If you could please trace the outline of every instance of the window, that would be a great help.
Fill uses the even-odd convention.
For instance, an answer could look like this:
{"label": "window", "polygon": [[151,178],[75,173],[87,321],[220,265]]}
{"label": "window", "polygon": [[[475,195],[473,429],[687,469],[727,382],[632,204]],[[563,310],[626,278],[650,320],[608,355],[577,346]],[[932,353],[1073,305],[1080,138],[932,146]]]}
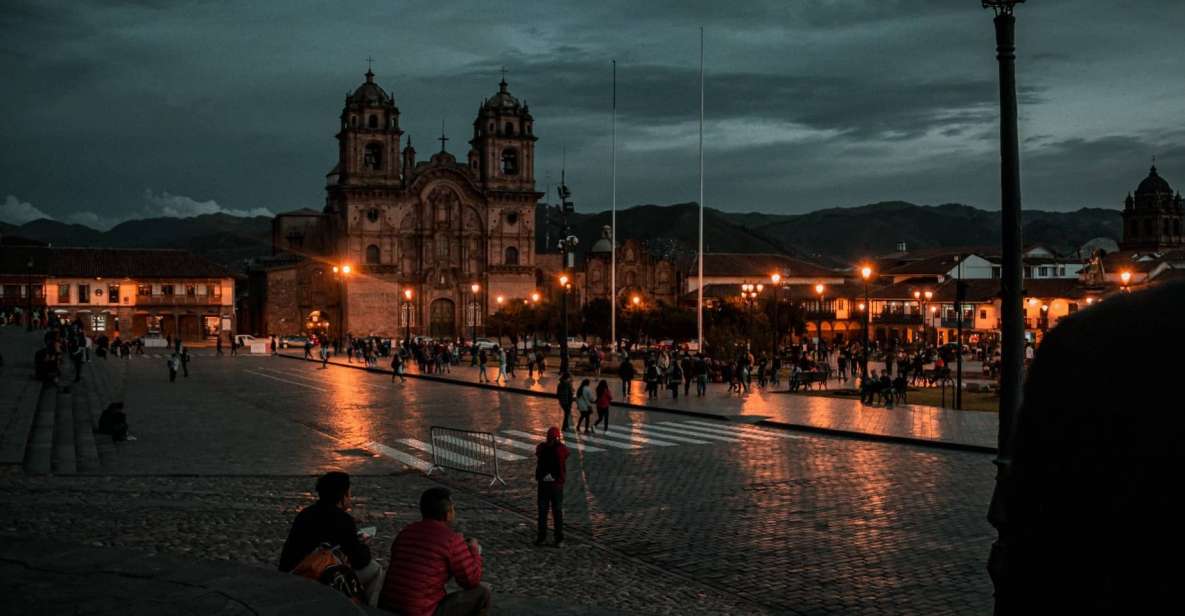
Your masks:
{"label": "window", "polygon": [[506,122],[504,127],[504,131],[505,135],[510,136],[514,135],[514,125],[510,122]]}
{"label": "window", "polygon": [[1041,266],[1039,269],[1039,277],[1050,277],[1050,268],[1046,266]]}
{"label": "window", "polygon": [[78,303],[83,304],[90,303],[90,284],[78,284]]}
{"label": "window", "polygon": [[93,315],[92,320],[92,329],[96,332],[105,332],[107,328],[107,315],[101,313]]}
{"label": "window", "polygon": [[31,289],[32,296],[36,298],[44,297],[44,290],[42,285],[30,285]]}
{"label": "window", "polygon": [[504,261],[505,265],[519,265],[518,252],[517,248],[513,246],[506,248]]}
{"label": "window", "polygon": [[378,128],[378,116],[371,114],[368,118],[368,127],[372,129]]}
{"label": "window", "polygon": [[137,284],[137,296],[141,297],[152,296],[152,285],[148,284]]}
{"label": "window", "polygon": [[367,246],[366,251],[365,260],[367,264],[380,264],[380,250],[378,246],[372,244]]}
{"label": "window", "polygon": [[185,295],[188,297],[196,297],[197,293],[196,292],[196,288],[197,288],[195,284],[185,284]]}
{"label": "window", "polygon": [[987,314],[987,310],[983,309],[982,308],[979,312],[979,317],[981,320],[985,320],[988,318]]}
{"label": "window", "polygon": [[999,279],[1001,276],[1001,266],[992,266],[991,271],[991,275],[992,279]]}
{"label": "window", "polygon": [[1068,302],[1068,313],[1072,314],[1077,312],[1079,308],[1078,303],[1074,302],[1070,302],[1069,304]]}
{"label": "window", "polygon": [[1066,276],[1066,267],[1064,266],[1059,266],[1058,269],[1058,274],[1061,278]]}
{"label": "window", "polygon": [[108,285],[108,303],[112,303],[116,304],[120,303],[120,285]]}
{"label": "window", "polygon": [[510,176],[518,175],[519,169],[518,152],[514,149],[507,149],[502,152],[501,159],[501,170],[503,175]]}
{"label": "window", "polygon": [[170,296],[170,297],[174,295],[174,285],[170,284],[162,284],[160,288],[161,290],[161,295],[166,296]]}
{"label": "window", "polygon": [[221,298],[222,292],[222,287],[218,282],[213,284],[207,285],[208,289],[208,293],[207,294],[215,298]]}
{"label": "window", "polygon": [[437,238],[436,245],[436,255],[438,259],[448,259],[450,254],[449,239],[446,237],[442,236]]}
{"label": "window", "polygon": [[365,146],[364,153],[364,166],[373,170],[382,170],[382,145],[379,143],[370,143]]}
{"label": "window", "polygon": [[357,117],[355,116],[351,116],[350,119],[350,126],[353,127],[357,127]]}

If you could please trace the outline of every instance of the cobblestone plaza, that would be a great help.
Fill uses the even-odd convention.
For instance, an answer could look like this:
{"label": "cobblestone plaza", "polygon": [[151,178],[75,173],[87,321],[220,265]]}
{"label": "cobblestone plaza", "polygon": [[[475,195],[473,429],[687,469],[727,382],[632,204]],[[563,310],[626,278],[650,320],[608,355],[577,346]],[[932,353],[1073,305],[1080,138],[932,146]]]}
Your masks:
{"label": "cobblestone plaza", "polygon": [[[992,483],[992,454],[812,434],[665,412],[613,408],[609,438],[572,439],[566,505],[569,540],[562,550],[533,547],[534,465],[529,449],[561,418],[554,399],[424,380],[393,383],[387,374],[261,356],[216,357],[199,350],[186,377],[169,384],[163,359],[92,360],[76,389],[125,400],[135,441],[100,449],[100,466],[71,476],[6,473],[0,508],[6,534],[202,559],[228,560],[272,569],[294,512],[311,500],[312,478],[330,468],[357,475],[355,518],[379,527],[377,554],[385,557],[392,536],[414,518],[418,492],[440,481],[456,491],[462,532],[479,537],[487,547],[487,580],[508,600],[524,598],[626,613],[879,613],[982,614],[992,600],[984,562],[993,534],[984,517]],[[490,487],[486,478],[446,471],[424,478],[431,425],[495,432],[504,447],[501,471],[508,485]]]}

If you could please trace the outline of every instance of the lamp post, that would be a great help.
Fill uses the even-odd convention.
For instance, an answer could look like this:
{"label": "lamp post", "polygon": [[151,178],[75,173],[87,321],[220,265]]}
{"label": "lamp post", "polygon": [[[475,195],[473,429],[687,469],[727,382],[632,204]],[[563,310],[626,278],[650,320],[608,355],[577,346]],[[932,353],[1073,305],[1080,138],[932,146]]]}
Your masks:
{"label": "lamp post", "polygon": [[337,343],[339,350],[343,344],[345,332],[345,318],[344,314],[345,310],[346,294],[346,277],[351,273],[352,269],[349,264],[342,264],[341,266],[333,265],[332,270],[338,283],[339,298],[338,305],[338,330]]}
{"label": "lamp post", "polygon": [[632,317],[638,328],[634,341],[634,345],[637,346],[642,343],[642,332],[641,325],[642,321],[639,317],[638,312],[641,308],[642,298],[636,294],[631,297],[631,303],[634,313]]}
{"label": "lamp post", "polygon": [[817,318],[817,338],[815,351],[816,361],[821,361],[823,357],[822,349],[823,345],[822,327],[825,296],[825,286],[821,283],[815,284],[815,291],[818,296],[819,306],[818,310],[816,314]]}
{"label": "lamp post", "polygon": [[996,488],[989,511],[989,520],[1000,534],[993,545],[989,568],[995,589],[995,609],[997,613],[1011,613],[1017,610],[1017,598],[1008,579],[1012,573],[1005,559],[1015,539],[1006,511],[1012,469],[1010,445],[1023,394],[1022,389],[1024,373],[1024,334],[1021,205],[1015,69],[1015,27],[1014,6],[1024,0],[981,0],[982,7],[993,9],[999,74],[1000,114],[1002,256],[1001,267],[1001,353],[999,409]]}
{"label": "lamp post", "polygon": [[[537,322],[533,322],[531,331],[532,339],[532,348],[538,348],[536,333],[537,335]],[[530,297],[530,303],[532,307],[536,307],[541,298],[540,292],[536,291],[535,290]],[[538,317],[537,316],[532,309],[532,316]],[[524,304],[527,304],[527,300],[524,300]]]}
{"label": "lamp post", "polygon": [[743,283],[741,286],[741,296],[746,305],[748,317],[747,338],[746,346],[748,351],[753,347],[751,341],[752,335],[753,306],[759,294],[765,287],[761,284]]}
{"label": "lamp post", "polygon": [[406,288],[403,293],[405,300],[403,306],[404,310],[405,330],[405,348],[410,349],[411,344],[410,335],[410,328],[413,312],[413,306],[412,302],[413,296],[413,290],[409,288]]}
{"label": "lamp post", "polygon": [[771,360],[778,355],[778,350],[780,339],[780,325],[779,312],[780,296],[782,277],[779,273],[773,273],[771,278],[773,297],[773,334],[771,342]]}
{"label": "lamp post", "polygon": [[571,287],[570,280],[566,274],[562,274],[559,279],[561,298],[560,331],[561,344],[560,345],[560,370],[561,374],[566,373],[569,368],[569,362],[567,326],[567,300],[569,291]]}
{"label": "lamp post", "polygon": [[476,333],[478,309],[478,301],[477,297],[481,287],[477,282],[470,284],[471,298],[469,308],[471,324],[471,352],[472,366],[477,366],[477,338]]}
{"label": "lamp post", "polygon": [[[33,278],[34,260],[30,257],[26,263],[27,272],[26,291],[28,302],[28,310],[25,316],[26,325],[29,332],[33,331]],[[48,301],[46,305],[48,308]]]}
{"label": "lamp post", "polygon": [[864,317],[863,340],[862,380],[867,380],[867,375],[868,352],[869,340],[870,316],[871,308],[869,296],[869,281],[873,272],[871,267],[866,265],[862,267],[861,271],[864,287]]}
{"label": "lamp post", "polygon": [[1122,291],[1125,293],[1131,292],[1129,286],[1132,276],[1131,271],[1123,271],[1120,276],[1122,283]]}

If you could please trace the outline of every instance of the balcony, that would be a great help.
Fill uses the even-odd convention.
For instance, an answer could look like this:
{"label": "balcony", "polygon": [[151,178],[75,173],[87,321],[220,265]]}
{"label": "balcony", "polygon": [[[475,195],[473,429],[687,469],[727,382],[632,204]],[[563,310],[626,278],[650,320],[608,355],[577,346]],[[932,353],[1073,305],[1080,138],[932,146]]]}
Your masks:
{"label": "balcony", "polygon": [[916,313],[890,312],[883,312],[873,316],[873,323],[891,324],[898,325],[922,325],[921,315]]}
{"label": "balcony", "polygon": [[836,317],[836,312],[833,310],[806,310],[803,314],[804,320],[808,322],[826,320],[834,320]]}
{"label": "balcony", "polygon": [[138,295],[135,299],[135,306],[217,306],[222,304],[222,297],[207,295]]}

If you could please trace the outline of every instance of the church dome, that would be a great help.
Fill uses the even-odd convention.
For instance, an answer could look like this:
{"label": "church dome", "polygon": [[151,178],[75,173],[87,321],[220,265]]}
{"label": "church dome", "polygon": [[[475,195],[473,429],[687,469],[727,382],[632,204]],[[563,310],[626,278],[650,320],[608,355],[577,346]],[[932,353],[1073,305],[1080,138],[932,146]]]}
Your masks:
{"label": "church dome", "polygon": [[484,106],[489,109],[515,110],[521,106],[519,100],[508,92],[507,82],[503,79],[499,84],[499,92],[487,99]]}
{"label": "church dome", "polygon": [[377,84],[373,82],[374,74],[370,69],[366,74],[366,81],[356,88],[349,98],[352,102],[370,105],[377,105],[392,102],[392,98]]}
{"label": "church dome", "polygon": [[608,226],[603,226],[601,237],[591,246],[590,251],[591,254],[608,254],[612,252],[612,244],[610,237],[612,233],[612,229]]}
{"label": "church dome", "polygon": [[1148,175],[1139,185],[1136,191],[1136,195],[1154,195],[1158,194],[1169,195],[1173,194],[1172,189],[1166,180],[1159,175],[1155,166],[1152,166]]}

